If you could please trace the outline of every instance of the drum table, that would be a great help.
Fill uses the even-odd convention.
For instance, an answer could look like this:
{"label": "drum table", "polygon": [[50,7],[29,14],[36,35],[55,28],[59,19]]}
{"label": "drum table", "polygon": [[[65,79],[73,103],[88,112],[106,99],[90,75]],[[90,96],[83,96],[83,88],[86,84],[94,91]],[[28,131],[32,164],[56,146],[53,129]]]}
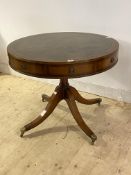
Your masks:
{"label": "drum table", "polygon": [[63,32],[59,33],[51,33],[41,34],[25,37],[17,40],[13,42],[8,45],[7,50],[9,58],[9,63],[11,67],[15,70],[19,72],[27,75],[36,77],[45,78],[60,79],[60,84],[56,87],[54,92],[51,97],[44,94],[42,96],[42,101],[49,101],[45,109],[38,117],[28,124],[24,126],[21,130],[21,138],[25,132],[35,127],[44,121],[53,111],[59,102],[64,99],[66,101],[73,116],[80,128],[84,131],[86,135],[90,137],[93,144],[97,138],[93,131],[88,127],[82,118],[76,105],[76,101],[87,105],[96,104],[100,104],[102,100],[101,98],[91,99],[86,99],[81,96],[75,88],[69,85],[68,80],[70,78],[75,78],[87,76],[96,74],[107,70],[113,67],[117,63],[118,59],[118,51],[119,45],[117,41],[113,39],[103,35],[93,34],[89,33],[67,32]]}

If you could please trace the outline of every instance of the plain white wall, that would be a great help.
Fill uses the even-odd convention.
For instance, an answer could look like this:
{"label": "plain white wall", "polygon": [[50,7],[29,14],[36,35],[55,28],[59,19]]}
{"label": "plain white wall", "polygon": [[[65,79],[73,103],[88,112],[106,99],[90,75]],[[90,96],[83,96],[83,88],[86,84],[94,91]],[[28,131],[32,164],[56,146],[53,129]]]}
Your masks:
{"label": "plain white wall", "polygon": [[39,33],[52,32],[72,31],[87,32],[103,34],[113,37],[118,40],[120,44],[120,48],[119,61],[115,67],[108,71],[101,74],[89,77],[74,80],[71,82],[77,84],[78,89],[91,92],[102,95],[126,101],[131,102],[131,77],[130,79],[131,71],[131,0],[97,0],[47,0],[10,0],[0,0],[0,71],[16,74],[7,66],[8,60],[6,53],[6,48],[7,44],[16,39],[25,36]]}

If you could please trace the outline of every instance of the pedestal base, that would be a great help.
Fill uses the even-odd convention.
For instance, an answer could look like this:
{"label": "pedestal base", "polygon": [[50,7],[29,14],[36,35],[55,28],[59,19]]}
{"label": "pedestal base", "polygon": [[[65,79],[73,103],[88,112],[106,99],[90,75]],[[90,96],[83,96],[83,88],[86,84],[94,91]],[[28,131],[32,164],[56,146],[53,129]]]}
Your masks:
{"label": "pedestal base", "polygon": [[54,92],[51,97],[48,96],[44,94],[42,96],[42,101],[48,101],[48,103],[44,111],[42,111],[40,115],[35,119],[31,122],[23,127],[21,130],[21,135],[19,136],[23,137],[24,133],[29,130],[37,126],[45,120],[53,111],[59,102],[64,99],[67,103],[72,114],[75,120],[79,126],[85,133],[85,134],[91,138],[92,143],[93,145],[97,138],[97,137],[93,132],[86,124],[82,118],[80,114],[75,101],[77,101],[81,103],[89,105],[98,103],[100,106],[100,104],[102,100],[101,98],[92,99],[88,100],[82,97],[75,88],[70,86],[68,82],[68,79],[64,78],[60,80],[60,83],[56,88]]}

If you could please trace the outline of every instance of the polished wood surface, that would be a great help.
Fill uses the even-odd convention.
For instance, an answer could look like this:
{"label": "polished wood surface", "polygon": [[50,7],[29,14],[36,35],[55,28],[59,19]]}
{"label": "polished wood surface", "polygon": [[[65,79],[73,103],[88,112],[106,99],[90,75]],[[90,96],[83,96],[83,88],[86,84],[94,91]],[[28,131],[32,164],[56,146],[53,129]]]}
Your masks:
{"label": "polished wood surface", "polygon": [[27,75],[39,77],[50,78],[59,78],[66,77],[71,78],[87,76],[102,72],[109,69],[116,64],[118,59],[117,55],[119,46],[117,41],[113,39],[103,35],[94,34],[86,33],[65,32],[61,33],[55,33],[41,34],[27,37],[19,39],[13,42],[8,46],[7,50],[9,57],[9,63],[12,68],[18,71]]}
{"label": "polished wood surface", "polygon": [[89,105],[94,104],[100,104],[102,100],[103,99],[99,98],[88,100],[84,99],[78,92],[75,88],[70,86],[68,82],[68,79],[61,79],[60,83],[56,88],[54,92],[51,97],[48,98],[46,95],[42,95],[42,101],[48,101],[48,103],[45,109],[41,113],[38,117],[28,124],[21,128],[21,137],[23,137],[24,133],[29,130],[37,126],[43,122],[53,111],[59,102],[64,99],[66,101],[73,116],[76,121],[81,129],[85,132],[85,134],[91,138],[92,142],[93,145],[97,138],[97,137],[94,133],[86,124],[82,118],[80,114],[75,101],[77,101],[81,103]]}
{"label": "polished wood surface", "polygon": [[37,126],[43,122],[53,111],[59,102],[64,99],[67,103],[72,114],[77,123],[84,133],[91,138],[93,145],[97,138],[97,137],[94,133],[86,124],[82,118],[77,107],[76,102],[77,101],[81,103],[89,105],[98,103],[100,105],[102,99],[99,98],[95,99],[86,99],[81,96],[75,88],[70,86],[67,79],[71,78],[87,76],[99,73],[109,69],[117,63],[118,59],[118,53],[119,45],[117,41],[111,38],[102,35],[83,33],[75,33],[66,32],[62,33],[57,33],[43,34],[31,36],[20,39],[13,42],[8,46],[7,50],[9,57],[9,63],[12,68],[22,73],[29,75],[38,77],[53,78],[60,78],[60,84],[56,88],[54,92],[50,98],[46,94],[42,95],[42,101],[49,101],[45,109],[38,117],[28,124],[24,126],[21,130],[21,137],[23,137],[24,133],[29,130]]}

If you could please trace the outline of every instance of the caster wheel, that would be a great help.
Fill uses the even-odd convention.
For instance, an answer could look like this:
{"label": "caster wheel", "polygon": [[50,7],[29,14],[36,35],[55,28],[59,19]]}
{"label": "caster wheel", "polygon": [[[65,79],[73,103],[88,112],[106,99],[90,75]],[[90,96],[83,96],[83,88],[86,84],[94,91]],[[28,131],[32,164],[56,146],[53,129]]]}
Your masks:
{"label": "caster wheel", "polygon": [[91,145],[94,145],[94,142],[97,140],[97,136],[94,134],[92,134],[91,137]]}
{"label": "caster wheel", "polygon": [[20,137],[24,137],[23,136],[26,130],[24,127],[20,129],[21,135],[20,133]]}
{"label": "caster wheel", "polygon": [[42,94],[42,101],[44,102],[48,101],[49,97],[48,95],[44,94]]}
{"label": "caster wheel", "polygon": [[101,104],[102,100],[100,97],[98,100],[98,106],[102,105]]}

